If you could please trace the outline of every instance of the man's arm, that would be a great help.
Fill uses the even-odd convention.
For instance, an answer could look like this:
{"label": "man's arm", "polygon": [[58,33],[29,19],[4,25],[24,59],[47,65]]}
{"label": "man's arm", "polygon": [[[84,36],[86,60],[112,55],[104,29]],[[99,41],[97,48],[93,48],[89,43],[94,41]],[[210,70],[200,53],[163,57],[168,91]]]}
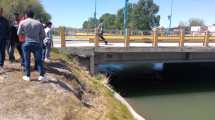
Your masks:
{"label": "man's arm", "polygon": [[23,30],[22,23],[20,23],[18,27],[17,34],[18,35],[23,35]]}
{"label": "man's arm", "polygon": [[41,41],[43,41],[45,38],[45,32],[43,27],[41,23],[40,30],[40,34],[39,32]]}

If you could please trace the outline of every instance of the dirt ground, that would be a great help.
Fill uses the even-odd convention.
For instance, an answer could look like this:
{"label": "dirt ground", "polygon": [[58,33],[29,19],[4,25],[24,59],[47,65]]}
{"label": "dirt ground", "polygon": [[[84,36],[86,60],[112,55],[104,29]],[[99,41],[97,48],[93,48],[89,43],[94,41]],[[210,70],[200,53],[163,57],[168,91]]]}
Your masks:
{"label": "dirt ground", "polygon": [[65,81],[69,79],[71,80],[74,79],[72,75],[69,75],[69,71],[65,69],[67,67],[59,61],[52,62],[46,65],[46,71],[47,71],[46,75],[50,81],[46,82],[41,82],[37,81],[38,73],[32,69],[32,82],[27,82],[22,80],[22,68],[18,62],[10,64],[7,60],[4,67],[5,68],[4,73],[0,73],[0,120],[74,120],[72,119],[78,120],[82,119],[80,115],[86,107],[83,104],[78,88],[75,84],[67,84]]}
{"label": "dirt ground", "polygon": [[32,64],[31,80],[33,80],[29,82],[21,80],[23,74],[21,65],[18,61],[14,63],[10,63],[6,60],[3,73],[0,73],[0,120],[131,120],[133,119],[127,109],[112,96],[111,92],[104,87],[103,80],[106,80],[107,78],[95,76],[91,76],[87,70],[79,66],[78,63],[72,60],[59,53],[53,53],[52,58],[53,56],[52,62],[45,64],[46,74],[49,81],[47,82],[41,82],[37,80],[39,74],[34,70]]}

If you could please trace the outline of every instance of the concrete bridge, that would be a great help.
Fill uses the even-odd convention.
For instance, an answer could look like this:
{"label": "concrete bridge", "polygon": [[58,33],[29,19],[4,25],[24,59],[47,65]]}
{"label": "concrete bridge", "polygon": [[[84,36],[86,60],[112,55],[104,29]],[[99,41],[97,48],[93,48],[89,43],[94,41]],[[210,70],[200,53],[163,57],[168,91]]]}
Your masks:
{"label": "concrete bridge", "polygon": [[102,64],[117,63],[121,64],[134,63],[167,63],[188,62],[215,62],[215,48],[211,47],[187,47],[181,48],[173,47],[151,48],[145,48],[135,47],[131,48],[117,47],[72,47],[68,48],[60,48],[60,50],[69,53],[73,56],[76,57],[79,62],[90,70],[91,73],[93,74],[97,72],[95,68],[99,65]]}
{"label": "concrete bridge", "polygon": [[112,36],[106,37],[110,44],[106,45],[100,42],[95,36],[67,36],[63,33],[61,33],[61,37],[55,37],[54,42],[54,46],[59,48],[61,51],[65,51],[78,59],[80,63],[89,69],[92,74],[97,72],[95,68],[100,64],[119,63],[123,64],[130,63],[164,63],[187,62],[215,62],[215,36],[209,35],[207,32],[203,35],[186,35],[181,32],[177,35],[167,35],[169,36],[158,35],[155,31],[152,35],[132,36],[128,36],[128,38],[123,38],[123,36]]}

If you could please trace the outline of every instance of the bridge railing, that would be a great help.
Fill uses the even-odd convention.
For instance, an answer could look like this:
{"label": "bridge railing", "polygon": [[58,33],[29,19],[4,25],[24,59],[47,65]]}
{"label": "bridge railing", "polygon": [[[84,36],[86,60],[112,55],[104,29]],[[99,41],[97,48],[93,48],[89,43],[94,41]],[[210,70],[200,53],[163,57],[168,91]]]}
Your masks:
{"label": "bridge railing", "polygon": [[[186,42],[187,43],[202,43],[203,46],[208,47],[210,42],[211,43],[215,43],[215,33],[208,32],[198,33],[186,33],[182,30],[181,30],[174,32],[169,33],[161,31],[130,31],[127,38],[124,37],[122,31],[113,30],[111,31],[105,31],[104,38],[110,43],[124,43],[126,47],[130,47],[131,42],[132,43],[151,43],[153,48],[154,47],[159,47],[158,44],[161,43],[178,43],[179,48],[180,47],[184,47]],[[81,30],[76,29],[75,31],[73,30],[69,30],[62,27],[63,28],[58,29],[59,31],[54,34],[56,38],[60,39],[62,47],[66,47],[66,44],[72,41],[77,41],[75,40],[84,41],[89,41],[89,43],[94,43],[96,47],[99,47],[101,42],[94,32],[96,31],[92,29],[86,30]]]}

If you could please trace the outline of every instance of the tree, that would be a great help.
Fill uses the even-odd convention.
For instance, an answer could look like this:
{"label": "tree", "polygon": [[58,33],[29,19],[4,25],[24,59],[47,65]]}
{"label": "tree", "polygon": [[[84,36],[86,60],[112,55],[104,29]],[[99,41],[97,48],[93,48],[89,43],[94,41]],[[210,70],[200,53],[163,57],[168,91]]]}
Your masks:
{"label": "tree", "polygon": [[184,30],[185,33],[189,33],[190,29],[190,28],[187,22],[180,21],[182,22],[179,22],[178,28],[182,30]]}
{"label": "tree", "polygon": [[188,27],[188,24],[186,22],[180,21],[178,27],[181,28]]}
{"label": "tree", "polygon": [[154,27],[156,27],[160,25],[160,17],[159,15],[155,15],[157,14],[159,10],[159,6],[155,4],[153,0],[139,0],[135,8],[134,9],[134,13],[132,17],[134,17],[135,24],[136,26],[134,27],[140,30],[150,30]]}
{"label": "tree", "polygon": [[95,21],[95,19],[91,17],[92,18],[90,18],[86,21],[83,23],[83,28],[86,29],[94,29],[96,27],[96,23],[99,23],[99,20],[97,18]]}
{"label": "tree", "polygon": [[[136,23],[134,15],[134,11],[135,13],[134,8],[138,5],[129,3],[128,6],[128,21],[127,19],[128,23],[128,28],[131,29],[137,29],[136,26],[137,26]],[[124,8],[120,8],[122,9],[119,9],[117,13],[118,23],[118,28],[122,30],[124,26]]]}
{"label": "tree", "polygon": [[103,14],[100,18],[100,22],[103,22],[103,25],[105,29],[116,29],[117,27],[117,19],[116,15],[107,13],[105,14]]}
{"label": "tree", "polygon": [[35,13],[35,18],[40,20],[42,22],[46,22],[50,20],[51,18],[51,16],[47,13],[43,7],[43,6],[40,1],[41,0],[0,0],[0,7],[4,8],[4,13],[7,18],[11,20],[13,15],[15,12],[20,14],[22,16],[24,15],[26,11],[30,9],[34,11]]}
{"label": "tree", "polygon": [[201,19],[195,18],[191,18],[189,21],[189,26],[204,26],[205,25],[203,20]]}
{"label": "tree", "polygon": [[[128,3],[128,28],[134,30],[150,30],[154,27],[156,27],[160,25],[160,16],[158,15],[157,14],[159,10],[159,6],[155,4],[153,0],[139,0],[137,4]],[[122,8],[118,10],[117,15],[115,15],[107,13],[103,15],[101,15],[103,16],[99,19],[104,21],[105,28],[112,29],[114,29],[113,28],[122,30],[123,29],[124,17],[124,8]],[[86,21],[83,23],[86,24]],[[84,25],[83,26],[84,28]]]}

